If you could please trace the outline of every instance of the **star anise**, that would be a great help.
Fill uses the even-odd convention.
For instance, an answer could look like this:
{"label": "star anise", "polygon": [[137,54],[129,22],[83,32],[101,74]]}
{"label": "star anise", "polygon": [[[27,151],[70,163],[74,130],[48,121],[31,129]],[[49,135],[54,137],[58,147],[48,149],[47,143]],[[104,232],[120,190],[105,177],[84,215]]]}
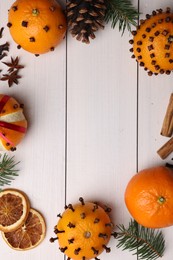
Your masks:
{"label": "star anise", "polygon": [[11,73],[12,72],[16,69],[18,70],[24,68],[24,66],[19,64],[19,57],[17,56],[14,60],[11,56],[11,62],[1,62],[10,68],[7,70]]}
{"label": "star anise", "polygon": [[19,83],[18,80],[19,79],[22,77],[19,75],[18,74],[18,70],[14,70],[14,71],[8,74],[3,74],[3,76],[0,80],[3,81],[8,81],[8,86],[10,87],[14,84],[12,83],[17,84]]}

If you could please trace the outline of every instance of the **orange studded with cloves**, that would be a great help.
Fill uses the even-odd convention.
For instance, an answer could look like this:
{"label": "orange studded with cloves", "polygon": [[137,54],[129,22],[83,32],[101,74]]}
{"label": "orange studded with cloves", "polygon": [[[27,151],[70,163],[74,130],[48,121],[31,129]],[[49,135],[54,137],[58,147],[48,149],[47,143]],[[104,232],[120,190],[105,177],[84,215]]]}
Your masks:
{"label": "orange studded with cloves", "polygon": [[98,259],[97,256],[101,254],[104,249],[106,252],[110,252],[110,248],[107,245],[110,239],[112,233],[113,225],[108,214],[110,210],[109,208],[104,208],[100,206],[96,203],[88,202],[84,202],[83,198],[79,198],[80,202],[74,205],[69,204],[65,209],[64,213],[58,215],[59,219],[58,223],[55,227],[54,231],[57,236],[56,238],[51,238],[50,241],[53,242],[58,238],[59,247],[60,251],[64,253],[68,258],[68,260],[72,259],[77,260],[88,260],[93,258]]}
{"label": "orange studded with cloves", "polygon": [[132,58],[135,58],[141,67],[142,67],[147,71],[149,76],[153,75],[164,74],[170,74],[173,69],[173,14],[169,7],[164,13],[162,9],[154,10],[151,15],[147,14],[145,19],[140,21],[140,25],[136,29],[136,31],[132,31],[133,39],[129,40],[133,47],[129,50],[133,53]]}
{"label": "orange studded with cloves", "polygon": [[16,0],[12,5],[9,11],[8,20],[7,26],[8,26],[12,37],[14,41],[18,44],[17,47],[22,48],[27,51],[33,53],[37,56],[40,54],[45,53],[49,51],[53,51],[58,44],[62,41],[65,36],[66,30],[66,20],[65,16],[61,7],[56,0]]}

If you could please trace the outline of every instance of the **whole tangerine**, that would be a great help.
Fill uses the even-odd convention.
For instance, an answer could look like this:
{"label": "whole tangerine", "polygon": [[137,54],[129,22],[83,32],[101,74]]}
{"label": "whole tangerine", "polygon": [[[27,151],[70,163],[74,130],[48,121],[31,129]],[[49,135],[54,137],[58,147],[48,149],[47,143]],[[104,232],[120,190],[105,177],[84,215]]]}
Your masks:
{"label": "whole tangerine", "polygon": [[33,53],[37,55],[48,52],[49,51],[53,51],[56,46],[62,41],[65,36],[66,30],[66,20],[65,16],[61,7],[56,0],[16,0],[12,5],[9,11],[7,27],[8,26],[12,37],[14,41],[18,44],[18,48],[22,48],[29,52]]}
{"label": "whole tangerine", "polygon": [[125,201],[127,208],[134,219],[140,224],[146,227],[151,228],[160,228],[167,227],[173,225],[173,169],[163,166],[153,167],[154,168],[145,169],[134,175],[127,185],[125,192]]}
{"label": "whole tangerine", "polygon": [[173,69],[173,13],[171,13],[171,9],[167,7],[167,9],[164,13],[162,9],[154,10],[151,15],[147,14],[145,20],[140,20],[140,24],[135,31],[132,31],[133,39],[129,40],[133,47],[129,50],[133,53],[132,58],[135,58],[141,67],[142,66],[147,71],[149,76],[153,75],[164,74],[164,73],[169,75]]}

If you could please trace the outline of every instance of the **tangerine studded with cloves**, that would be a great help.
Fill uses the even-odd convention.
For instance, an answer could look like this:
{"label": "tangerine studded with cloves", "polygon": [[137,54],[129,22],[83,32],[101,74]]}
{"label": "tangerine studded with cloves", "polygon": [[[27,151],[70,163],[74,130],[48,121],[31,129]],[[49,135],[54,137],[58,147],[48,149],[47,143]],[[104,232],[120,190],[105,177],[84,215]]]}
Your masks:
{"label": "tangerine studded with cloves", "polygon": [[50,242],[55,242],[53,241],[58,240],[59,246],[60,251],[66,255],[68,260],[72,259],[77,260],[88,260],[93,258],[98,259],[97,256],[101,254],[104,250],[108,253],[110,252],[110,248],[107,245],[110,239],[112,233],[113,225],[108,214],[110,212],[110,208],[104,208],[100,206],[96,203],[88,202],[84,202],[83,198],[79,198],[80,202],[74,205],[70,204],[65,207],[63,214],[58,214],[59,220],[57,224],[54,229],[54,233],[56,234],[56,237],[50,239]]}
{"label": "tangerine studded with cloves", "polygon": [[161,9],[157,9],[156,11],[153,11],[151,15],[147,14],[145,20],[140,20],[140,24],[135,31],[132,31],[133,38],[129,41],[132,46],[129,50],[133,53],[131,58],[135,58],[138,63],[142,67],[147,71],[149,76],[153,75],[164,74],[164,73],[169,75],[173,69],[173,14],[170,8],[167,8],[165,12]]}
{"label": "tangerine studded with cloves", "polygon": [[22,48],[29,52],[33,53],[37,56],[40,54],[45,53],[49,51],[53,51],[58,44],[64,39],[66,32],[66,19],[63,11],[61,7],[56,0],[16,0],[9,10],[7,27],[8,25],[10,32],[13,39],[17,44],[18,49]]}

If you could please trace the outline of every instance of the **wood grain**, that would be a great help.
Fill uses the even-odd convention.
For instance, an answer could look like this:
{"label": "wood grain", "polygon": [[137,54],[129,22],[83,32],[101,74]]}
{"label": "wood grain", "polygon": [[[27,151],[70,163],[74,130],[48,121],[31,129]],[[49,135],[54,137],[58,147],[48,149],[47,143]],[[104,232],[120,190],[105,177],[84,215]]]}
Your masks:
{"label": "wood grain", "polygon": [[[0,237],[1,251],[4,260],[39,260],[56,259],[63,260],[64,256],[58,249],[57,243],[49,244],[49,238],[53,236],[53,229],[57,219],[56,215],[64,210],[65,203],[76,203],[81,195],[86,200],[101,201],[112,208],[111,216],[114,224],[128,224],[131,217],[126,208],[124,201],[124,191],[129,180],[138,170],[163,163],[157,153],[158,148],[166,140],[160,135],[160,131],[168,99],[172,91],[172,77],[164,75],[149,77],[143,69],[138,67],[135,61],[131,59],[130,46],[129,41],[132,37],[127,31],[122,38],[117,28],[113,30],[108,24],[104,31],[99,31],[96,35],[96,39],[89,45],[82,44],[74,39],[68,34],[67,38],[54,52],[37,57],[22,50],[17,50],[16,45],[12,40],[6,27],[2,41],[8,40],[10,44],[10,54],[14,57],[18,55],[25,67],[22,71],[22,78],[19,85],[9,88],[4,82],[0,82],[1,93],[12,95],[25,105],[26,116],[29,122],[29,129],[25,139],[19,146],[15,154],[16,160],[21,161],[20,168],[20,175],[13,183],[13,187],[24,190],[30,198],[32,206],[42,212],[46,219],[47,225],[47,233],[46,238],[41,245],[33,250],[22,253],[11,250]],[[112,249],[110,254],[104,253],[99,257],[103,260],[132,260],[138,257],[115,247],[117,242],[112,239],[110,245]],[[142,19],[146,13],[151,13],[155,9],[170,6],[170,1],[155,0],[151,2],[142,0],[133,2],[134,6],[139,4]],[[171,243],[173,237],[171,228],[164,230],[167,243],[166,253],[162,260],[172,260],[173,249]],[[12,0],[0,1],[0,16],[1,26],[6,26],[7,20],[7,11],[13,2]],[[65,6],[65,1],[61,1]]]}

